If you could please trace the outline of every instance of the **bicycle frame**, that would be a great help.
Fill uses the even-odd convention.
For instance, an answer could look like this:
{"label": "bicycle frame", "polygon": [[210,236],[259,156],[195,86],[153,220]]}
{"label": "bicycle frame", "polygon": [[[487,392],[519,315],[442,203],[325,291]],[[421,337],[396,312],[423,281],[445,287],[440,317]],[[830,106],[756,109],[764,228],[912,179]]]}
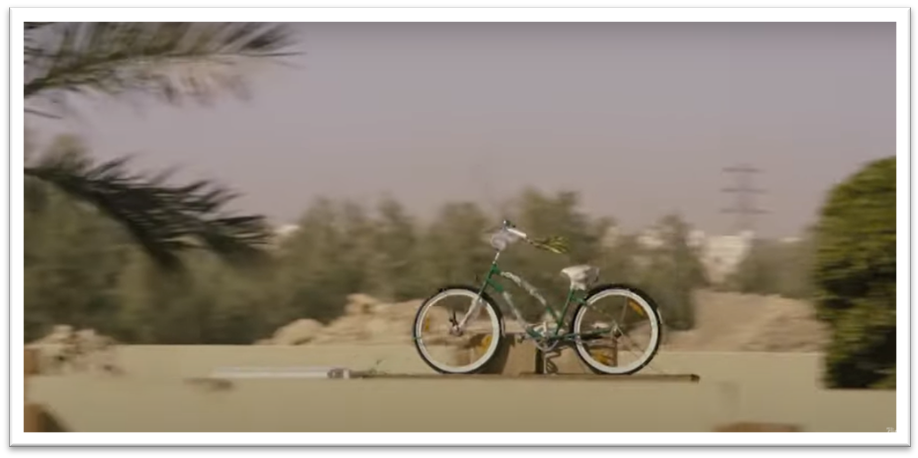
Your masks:
{"label": "bicycle frame", "polygon": [[[572,287],[568,292],[563,308],[560,314],[554,309],[535,287],[518,275],[511,272],[502,270],[498,265],[499,251],[493,260],[486,276],[481,285],[475,303],[465,315],[459,324],[459,328],[464,328],[465,323],[477,310],[480,298],[489,287],[501,294],[514,314],[517,321],[523,325],[528,337],[535,339],[562,340],[571,340],[584,337],[588,338],[611,332],[609,331],[599,331],[587,333],[566,333],[559,335],[564,325],[564,320],[570,307],[574,303],[581,304],[585,302],[587,294],[577,297],[577,290]],[[525,320],[519,310],[513,302],[511,294],[499,283],[495,281],[495,277],[501,277],[509,280],[532,297],[539,301],[543,308],[549,312],[555,323],[554,333],[547,335],[533,329],[536,325]]]}

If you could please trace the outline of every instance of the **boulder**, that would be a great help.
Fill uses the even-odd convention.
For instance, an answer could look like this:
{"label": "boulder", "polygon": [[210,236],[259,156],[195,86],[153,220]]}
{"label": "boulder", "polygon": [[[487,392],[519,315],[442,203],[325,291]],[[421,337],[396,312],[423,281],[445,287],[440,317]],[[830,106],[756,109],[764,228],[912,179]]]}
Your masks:
{"label": "boulder", "polygon": [[381,302],[376,299],[366,294],[358,293],[356,294],[352,294],[347,297],[348,301],[345,307],[345,313],[348,315],[364,315],[372,313],[373,308]]}
{"label": "boulder", "polygon": [[312,341],[322,332],[323,328],[322,324],[314,320],[308,319],[299,319],[282,327],[276,331],[270,340],[277,345],[302,345]]}

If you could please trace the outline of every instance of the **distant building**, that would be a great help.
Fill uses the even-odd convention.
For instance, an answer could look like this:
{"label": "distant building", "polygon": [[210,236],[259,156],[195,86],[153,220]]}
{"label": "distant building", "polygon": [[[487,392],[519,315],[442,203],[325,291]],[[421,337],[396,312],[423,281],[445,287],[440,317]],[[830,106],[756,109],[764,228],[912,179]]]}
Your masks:
{"label": "distant building", "polygon": [[[689,232],[687,240],[688,245],[697,251],[708,278],[713,283],[720,283],[733,273],[745,257],[751,247],[755,234],[749,231],[734,235],[709,235],[697,228]],[[637,239],[640,246],[646,249],[653,249],[663,247],[665,242],[659,228],[651,227],[638,234]],[[638,265],[646,265],[649,260],[645,259],[638,259]]]}
{"label": "distant building", "polygon": [[616,246],[620,242],[622,235],[622,230],[616,226],[612,226],[608,228],[603,236],[601,243],[603,247],[608,248],[612,248]]}
{"label": "distant building", "polygon": [[703,248],[708,238],[705,232],[701,230],[695,229],[690,232],[688,238],[688,245],[693,248]]}
{"label": "distant building", "polygon": [[651,249],[661,248],[665,243],[660,230],[658,227],[651,227],[638,234],[637,241],[642,248]]}
{"label": "distant building", "polygon": [[287,238],[299,230],[299,226],[294,224],[286,224],[275,228],[275,236],[281,239]]}
{"label": "distant building", "polygon": [[270,242],[273,247],[278,247],[287,239],[293,235],[299,230],[299,226],[294,224],[286,224],[284,225],[276,226],[274,229],[274,236],[272,241]]}
{"label": "distant building", "polygon": [[713,283],[723,282],[729,275],[733,273],[748,253],[755,236],[753,232],[747,231],[738,235],[718,236],[707,237],[701,248],[701,261],[706,271],[709,280]]}

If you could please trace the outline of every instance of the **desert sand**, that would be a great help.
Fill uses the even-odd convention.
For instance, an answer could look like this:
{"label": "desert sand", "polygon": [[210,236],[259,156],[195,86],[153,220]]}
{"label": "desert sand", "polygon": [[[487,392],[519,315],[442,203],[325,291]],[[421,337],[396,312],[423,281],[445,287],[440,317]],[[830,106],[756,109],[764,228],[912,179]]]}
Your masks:
{"label": "desert sand", "polygon": [[623,378],[595,381],[553,379],[535,380],[401,379],[337,380],[281,379],[233,380],[221,387],[189,382],[223,366],[285,367],[339,364],[347,360],[353,368],[381,367],[385,370],[420,373],[428,371],[408,346],[267,346],[123,347],[126,374],[117,376],[95,373],[30,378],[30,399],[43,404],[70,431],[104,432],[125,431],[298,431],[303,432],[446,431],[581,431],[694,432],[711,431],[719,425],[740,421],[770,422],[795,425],[808,432],[882,432],[895,425],[895,392],[824,390],[818,386],[820,355],[800,353],[661,353],[652,369],[669,373],[697,372],[701,382],[647,382]]}
{"label": "desert sand", "polygon": [[119,346],[115,353],[121,372],[76,371],[30,378],[29,399],[42,404],[66,430],[92,432],[218,431],[311,432],[455,432],[472,431],[539,432],[583,431],[628,432],[707,432],[732,422],[764,422],[791,425],[805,432],[882,432],[895,427],[896,393],[892,391],[825,390],[821,384],[821,354],[816,351],[827,336],[807,304],[776,298],[754,298],[719,293],[699,292],[699,328],[689,332],[671,334],[655,360],[640,374],[698,374],[700,382],[642,380],[638,377],[619,377],[594,380],[568,380],[560,376],[542,379],[458,379],[442,376],[425,379],[256,379],[206,380],[216,369],[232,367],[285,368],[311,366],[337,366],[399,374],[432,374],[407,339],[417,302],[384,305],[366,297],[352,298],[348,315],[327,327],[303,321],[280,331],[260,345],[218,346]]}

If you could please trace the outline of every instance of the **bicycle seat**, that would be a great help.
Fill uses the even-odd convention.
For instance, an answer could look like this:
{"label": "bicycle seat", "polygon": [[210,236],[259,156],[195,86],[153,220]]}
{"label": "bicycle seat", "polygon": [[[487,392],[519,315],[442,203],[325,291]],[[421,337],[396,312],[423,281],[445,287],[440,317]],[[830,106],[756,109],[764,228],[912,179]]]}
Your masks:
{"label": "bicycle seat", "polygon": [[570,280],[572,289],[585,290],[594,284],[599,279],[599,269],[593,266],[587,265],[577,265],[563,268],[560,272]]}

